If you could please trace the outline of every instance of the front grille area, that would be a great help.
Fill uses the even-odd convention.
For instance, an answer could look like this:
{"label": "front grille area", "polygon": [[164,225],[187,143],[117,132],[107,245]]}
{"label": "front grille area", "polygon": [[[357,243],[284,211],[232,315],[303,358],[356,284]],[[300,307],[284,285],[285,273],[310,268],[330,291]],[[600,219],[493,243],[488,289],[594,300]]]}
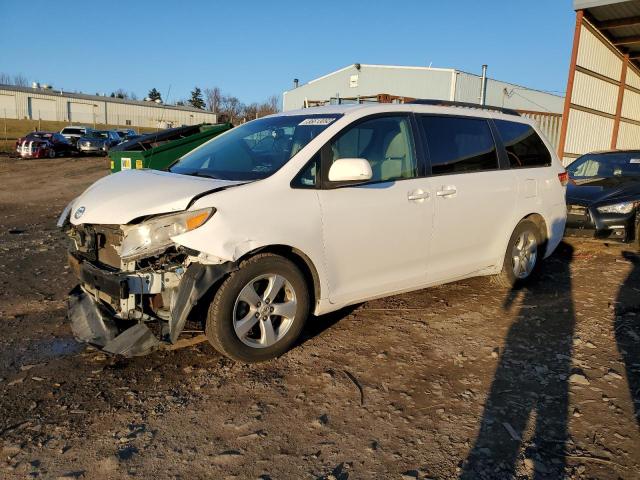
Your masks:
{"label": "front grille area", "polygon": [[99,262],[116,268],[121,268],[120,257],[116,249],[121,245],[123,234],[119,227],[112,228],[108,227],[101,226],[95,227],[97,239],[96,240],[98,259]]}
{"label": "front grille area", "polygon": [[123,237],[123,231],[116,225],[81,225],[74,228],[72,235],[79,252],[89,260],[95,262],[117,269],[121,267],[120,257],[118,254],[117,249],[121,244]]}

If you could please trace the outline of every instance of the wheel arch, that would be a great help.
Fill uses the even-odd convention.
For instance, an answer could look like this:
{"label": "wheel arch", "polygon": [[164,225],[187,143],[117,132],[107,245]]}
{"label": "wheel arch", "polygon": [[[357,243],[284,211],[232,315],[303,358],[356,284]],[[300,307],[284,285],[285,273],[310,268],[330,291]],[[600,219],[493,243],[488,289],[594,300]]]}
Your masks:
{"label": "wheel arch", "polygon": [[529,213],[519,220],[514,227],[514,230],[518,224],[524,220],[528,220],[536,224],[541,235],[541,247],[544,252],[542,256],[543,258],[546,257],[548,240],[549,240],[549,232],[547,223],[542,215],[538,213]]}
{"label": "wheel arch", "polygon": [[282,256],[293,262],[302,272],[308,284],[311,288],[309,290],[312,309],[316,307],[321,297],[321,286],[319,274],[312,260],[302,251],[292,246],[281,244],[275,244],[257,248],[246,253],[237,260],[238,264],[247,259],[261,253],[270,253]]}

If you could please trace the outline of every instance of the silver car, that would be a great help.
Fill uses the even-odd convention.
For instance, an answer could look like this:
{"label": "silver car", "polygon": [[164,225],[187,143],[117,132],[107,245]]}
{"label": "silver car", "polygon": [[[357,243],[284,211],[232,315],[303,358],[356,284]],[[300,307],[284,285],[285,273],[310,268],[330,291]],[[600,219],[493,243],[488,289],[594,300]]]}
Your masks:
{"label": "silver car", "polygon": [[89,133],[94,130],[89,127],[83,126],[75,126],[71,125],[64,128],[59,132],[74,146],[77,144],[78,139],[84,136],[89,134]]}
{"label": "silver car", "polygon": [[121,140],[120,136],[115,131],[109,130],[97,130],[95,131],[91,131],[79,139],[76,145],[79,152],[83,153],[106,154],[112,146],[117,145]]}

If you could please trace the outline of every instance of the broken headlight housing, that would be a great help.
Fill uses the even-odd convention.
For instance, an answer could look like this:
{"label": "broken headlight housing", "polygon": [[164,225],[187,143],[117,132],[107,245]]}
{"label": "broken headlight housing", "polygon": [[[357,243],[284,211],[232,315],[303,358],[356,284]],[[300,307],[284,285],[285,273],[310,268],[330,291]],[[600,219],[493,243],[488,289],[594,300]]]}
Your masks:
{"label": "broken headlight housing", "polygon": [[608,213],[627,214],[634,210],[635,202],[623,202],[620,203],[598,207],[597,210],[601,213]]}
{"label": "broken headlight housing", "polygon": [[63,228],[65,225],[69,220],[70,214],[72,207],[72,206],[75,201],[75,199],[74,199],[65,207],[60,216],[56,224],[57,228]]}
{"label": "broken headlight housing", "polygon": [[192,211],[188,211],[154,217],[137,225],[127,225],[121,226],[124,234],[119,253],[123,261],[131,261],[161,253],[174,243],[171,238],[198,228],[208,221],[215,212],[215,208],[207,208]]}

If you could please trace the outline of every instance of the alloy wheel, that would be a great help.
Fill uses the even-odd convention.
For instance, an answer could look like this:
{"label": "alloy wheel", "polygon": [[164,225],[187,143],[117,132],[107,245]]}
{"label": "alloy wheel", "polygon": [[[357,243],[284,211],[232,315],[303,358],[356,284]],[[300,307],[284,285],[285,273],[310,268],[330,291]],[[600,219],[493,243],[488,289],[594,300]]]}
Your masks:
{"label": "alloy wheel", "polygon": [[537,259],[537,246],[538,244],[536,236],[532,231],[524,230],[519,236],[512,249],[512,266],[515,277],[522,280],[527,278],[532,272],[535,267]]}
{"label": "alloy wheel", "polygon": [[266,348],[274,345],[286,335],[295,319],[297,308],[297,301],[294,289],[291,284],[284,276],[277,274],[265,274],[254,278],[242,288],[235,301],[233,312],[233,327],[236,334],[243,343],[254,348]]}

